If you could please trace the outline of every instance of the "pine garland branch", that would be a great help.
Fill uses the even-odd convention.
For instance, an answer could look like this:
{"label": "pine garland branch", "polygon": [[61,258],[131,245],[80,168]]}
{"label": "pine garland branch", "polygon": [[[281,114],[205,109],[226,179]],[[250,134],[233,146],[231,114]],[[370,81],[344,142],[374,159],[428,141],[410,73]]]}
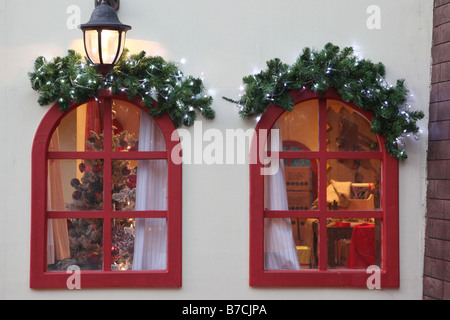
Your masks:
{"label": "pine garland branch", "polygon": [[[215,112],[212,108],[213,99],[205,93],[205,88],[202,80],[191,76],[185,76],[174,63],[165,61],[162,57],[155,57],[149,56],[143,51],[138,54],[130,55],[126,49],[119,62],[108,76],[103,77],[91,63],[73,50],[69,50],[65,57],[57,57],[48,62],[44,57],[38,57],[35,62],[33,72],[28,73],[32,88],[40,94],[38,102],[41,106],[57,103],[60,110],[67,111],[73,102],[84,103],[96,96],[105,88],[109,89],[115,94],[124,92],[130,100],[141,97],[145,106],[149,108],[150,115],[158,117],[166,113],[170,115],[176,127],[183,125],[192,126],[199,113],[205,118],[211,120],[215,118]],[[155,109],[155,100],[158,104]]]}
{"label": "pine garland branch", "polygon": [[305,48],[293,65],[287,65],[277,58],[267,62],[267,69],[258,74],[245,76],[243,80],[244,91],[238,100],[225,97],[223,99],[239,106],[239,114],[244,119],[262,115],[270,105],[276,105],[288,111],[292,111],[294,107],[294,101],[288,92],[309,89],[320,94],[324,94],[331,88],[336,89],[345,102],[350,102],[365,111],[371,111],[374,115],[371,126],[372,132],[383,136],[387,139],[386,146],[387,150],[397,159],[407,159],[407,155],[403,146],[399,141],[406,135],[412,134],[417,135],[420,130],[416,122],[424,118],[424,113],[420,111],[411,111],[406,107],[408,92],[403,79],[397,81],[395,86],[388,85],[385,79],[386,72],[385,67],[382,63],[375,64],[369,60],[357,58],[354,54],[354,49],[350,47],[341,49],[329,42],[321,51]]}

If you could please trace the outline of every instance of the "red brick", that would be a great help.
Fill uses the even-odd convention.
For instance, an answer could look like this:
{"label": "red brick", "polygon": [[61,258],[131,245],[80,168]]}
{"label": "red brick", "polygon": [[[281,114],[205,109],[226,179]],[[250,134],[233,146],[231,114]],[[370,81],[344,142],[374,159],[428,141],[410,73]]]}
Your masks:
{"label": "red brick", "polygon": [[432,238],[450,241],[450,221],[444,220],[432,219],[428,219],[426,227],[426,236]]}
{"label": "red brick", "polygon": [[435,28],[434,27],[433,40],[433,45],[437,45],[450,41],[450,23],[446,23],[440,25]]}
{"label": "red brick", "polygon": [[446,243],[445,241],[437,239],[427,238],[425,240],[425,256],[437,259],[443,259],[444,257],[444,247]]}
{"label": "red brick", "polygon": [[448,282],[450,281],[450,262],[438,259],[431,258],[429,257],[425,257],[425,260],[424,275],[434,278],[442,280]]}
{"label": "red brick", "polygon": [[423,295],[436,299],[442,299],[443,297],[443,286],[444,282],[442,280],[436,279],[430,277],[424,276],[423,281]]}
{"label": "red brick", "polygon": [[[450,82],[444,82],[440,83],[432,84],[431,89],[431,102],[440,102],[450,100]],[[450,34],[450,29],[449,32]]]}
{"label": "red brick", "polygon": [[427,276],[445,281],[446,280],[442,277],[445,275],[445,261],[428,257],[425,257],[424,262],[424,275]]}
{"label": "red brick", "polygon": [[431,199],[437,199],[450,200],[450,180],[430,180],[428,184],[428,198]]}
{"label": "red brick", "polygon": [[429,143],[428,158],[430,160],[439,160],[443,159],[445,160],[450,159],[450,141],[446,140],[442,140],[444,141],[430,141]]}
{"label": "red brick", "polygon": [[450,3],[447,3],[435,8],[434,13],[434,25],[437,26],[445,23],[449,21],[450,21]]}
{"label": "red brick", "polygon": [[446,300],[450,300],[450,283],[448,282],[444,282],[443,285],[443,298],[441,299]]}
{"label": "red brick", "polygon": [[423,289],[423,300],[450,300],[450,0],[435,0],[432,58],[432,70],[430,108],[428,164],[427,215],[425,246]]}
{"label": "red brick", "polygon": [[[428,199],[427,204],[428,208],[427,209],[427,217],[430,218],[445,220],[450,220],[450,201],[448,200],[434,199]],[[449,259],[447,260],[450,260],[450,256],[449,254]]]}
{"label": "red brick", "polygon": [[445,62],[433,65],[432,70],[432,84],[446,81],[450,81],[450,62]]}
{"label": "red brick", "polygon": [[443,102],[437,102],[430,104],[430,121],[432,122],[446,120],[450,120],[450,101],[447,101]]}
{"label": "red brick", "polygon": [[450,121],[437,121],[439,122],[434,122],[430,123],[429,128],[429,138],[431,141],[440,140],[450,140]]}
{"label": "red brick", "polygon": [[432,49],[432,58],[433,64],[436,64],[444,62],[450,61],[450,42],[446,42],[448,43],[443,43],[439,45],[435,45]]}
{"label": "red brick", "polygon": [[450,3],[450,0],[435,0],[434,6],[435,8],[439,7],[448,3]]}
{"label": "red brick", "polygon": [[428,199],[427,204],[427,218],[442,219],[443,219],[445,215],[446,201],[447,200],[432,199]]}
{"label": "red brick", "polygon": [[450,179],[450,160],[440,160],[432,161],[430,160],[428,164],[428,179],[431,180],[437,180]]}

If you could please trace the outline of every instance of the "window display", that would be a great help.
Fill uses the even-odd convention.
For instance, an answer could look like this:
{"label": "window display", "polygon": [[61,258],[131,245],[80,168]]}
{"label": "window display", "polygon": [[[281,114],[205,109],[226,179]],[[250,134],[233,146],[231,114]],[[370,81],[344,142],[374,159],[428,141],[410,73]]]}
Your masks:
{"label": "window display", "polygon": [[[83,272],[84,286],[110,286],[104,275],[117,276],[117,285],[122,286],[180,286],[181,265],[173,262],[181,258],[180,234],[181,216],[180,166],[173,163],[168,155],[177,142],[171,139],[174,128],[168,116],[157,119],[152,118],[143,106],[133,104],[125,100],[106,98],[98,101],[92,101],[68,111],[63,118],[54,106],[54,113],[61,117],[54,131],[49,134],[48,149],[40,154],[46,155],[46,167],[41,171],[48,176],[36,182],[36,187],[45,181],[48,200],[45,211],[40,211],[38,205],[34,209],[34,226],[43,226],[46,231],[46,244],[33,252],[32,259],[35,267],[42,258],[40,252],[44,252],[46,267],[43,271],[34,269],[32,273],[32,286],[39,287],[65,287],[64,276],[71,267],[76,266]],[[130,274],[131,278],[125,274],[139,270],[140,275]],[[166,126],[166,137],[161,129],[161,125]],[[44,119],[41,130],[45,129],[47,125]],[[172,223],[169,230],[169,216]]]}
{"label": "window display", "polygon": [[[389,255],[388,238],[395,238],[395,233],[389,234],[387,230],[395,230],[396,221],[395,204],[398,200],[386,191],[386,181],[391,180],[395,189],[395,160],[385,154],[383,139],[371,133],[370,115],[366,115],[335,97],[327,99],[319,95],[314,99],[307,99],[296,104],[292,112],[284,111],[272,106],[261,119],[257,129],[270,129],[265,145],[266,163],[277,166],[279,170],[272,170],[273,174],[262,175],[257,172],[258,164],[251,170],[252,192],[251,258],[263,257],[264,265],[259,264],[256,260],[251,260],[251,285],[274,285],[291,286],[323,285],[338,286],[355,285],[364,286],[365,271],[373,265],[385,270],[392,269],[392,286],[396,284],[395,258]],[[257,196],[262,182],[264,190],[263,197]],[[263,221],[263,230],[256,226]],[[279,165],[274,158],[279,155]]]}

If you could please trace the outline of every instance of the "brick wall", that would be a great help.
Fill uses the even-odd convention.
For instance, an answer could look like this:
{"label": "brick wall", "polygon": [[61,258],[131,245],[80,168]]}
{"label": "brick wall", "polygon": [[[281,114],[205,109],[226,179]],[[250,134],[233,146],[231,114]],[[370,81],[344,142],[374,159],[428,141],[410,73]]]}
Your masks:
{"label": "brick wall", "polygon": [[428,201],[425,247],[423,290],[423,299],[450,300],[450,0],[435,0],[433,44],[432,53],[432,76],[430,109],[428,168]]}

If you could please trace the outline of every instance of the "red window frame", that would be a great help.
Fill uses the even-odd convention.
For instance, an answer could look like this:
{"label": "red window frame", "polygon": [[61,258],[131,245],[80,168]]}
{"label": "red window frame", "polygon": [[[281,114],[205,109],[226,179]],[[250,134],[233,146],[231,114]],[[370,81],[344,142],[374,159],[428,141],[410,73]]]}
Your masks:
{"label": "red window frame", "polygon": [[[265,146],[268,134],[275,123],[286,111],[272,104],[262,116],[257,126],[251,145],[251,155],[258,155],[257,160],[250,164],[250,286],[261,287],[277,286],[282,287],[366,287],[368,278],[372,275],[363,270],[327,269],[327,226],[326,219],[336,217],[342,218],[343,213],[338,211],[328,211],[326,197],[319,197],[319,211],[272,211],[264,209],[264,176],[260,173],[264,165],[261,161],[264,150],[259,146]],[[319,151],[279,152],[279,159],[319,159],[318,193],[326,196],[327,181],[326,168],[328,159],[378,159],[382,161],[382,181],[380,189],[382,196],[381,210],[371,211],[344,211],[345,218],[377,218],[382,219],[381,252],[382,264],[380,272],[381,288],[399,288],[399,201],[398,160],[394,159],[385,149],[385,138],[378,136],[382,151],[374,152],[327,152],[327,100],[336,100],[355,110],[370,121],[373,116],[350,103],[344,102],[336,90],[330,89],[326,94],[321,95],[305,88],[304,90],[291,92],[295,105],[310,100],[314,99],[319,101]],[[286,271],[264,271],[264,218],[310,218],[319,219],[319,268],[315,270]]]}
{"label": "red window frame", "polygon": [[[67,288],[67,278],[72,275],[65,272],[47,272],[46,254],[47,248],[47,225],[48,219],[68,218],[98,218],[103,219],[103,261],[110,261],[111,251],[104,248],[111,248],[111,227],[112,219],[119,218],[166,218],[168,227],[168,251],[167,270],[157,271],[111,271],[111,265],[105,262],[103,271],[81,271],[80,277],[82,288],[99,287],[181,287],[182,263],[182,245],[181,241],[182,223],[182,165],[174,163],[171,158],[172,150],[179,145],[180,140],[175,127],[171,119],[167,114],[154,119],[161,130],[166,143],[166,151],[150,152],[112,152],[111,148],[105,147],[103,152],[49,152],[48,148],[53,133],[66,113],[61,112],[55,103],[44,117],[38,128],[33,145],[32,156],[32,200],[30,288]],[[90,212],[52,212],[47,210],[47,187],[48,159],[105,159],[104,178],[104,206],[103,211]],[[111,173],[111,160],[141,160],[143,159],[163,159],[168,161],[168,204],[167,211],[114,211],[105,204],[111,204]],[[122,100],[133,104],[143,110],[148,111],[140,98],[133,101],[128,100],[125,94],[114,95],[109,91],[104,90],[97,98],[104,107],[104,128],[112,128],[112,100]],[[111,145],[112,139],[112,131],[104,129],[104,146]],[[69,111],[82,105],[74,102]]]}

